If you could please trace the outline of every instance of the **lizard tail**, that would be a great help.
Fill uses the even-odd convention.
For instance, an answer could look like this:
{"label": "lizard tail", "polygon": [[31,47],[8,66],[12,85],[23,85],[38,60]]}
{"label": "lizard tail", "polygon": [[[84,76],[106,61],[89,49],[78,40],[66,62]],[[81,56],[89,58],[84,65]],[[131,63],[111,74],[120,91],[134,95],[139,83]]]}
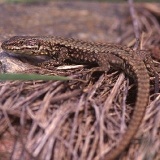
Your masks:
{"label": "lizard tail", "polygon": [[146,108],[148,104],[149,94],[150,87],[149,76],[147,72],[147,70],[143,62],[144,61],[139,61],[139,65],[138,62],[134,62],[137,65],[133,65],[133,61],[132,62],[128,62],[137,83],[138,90],[137,91],[137,97],[135,106],[133,114],[126,132],[124,134],[118,145],[109,151],[104,157],[105,160],[113,160],[118,157],[129,144],[132,138],[133,138],[137,131],[140,125],[142,120],[145,113]]}

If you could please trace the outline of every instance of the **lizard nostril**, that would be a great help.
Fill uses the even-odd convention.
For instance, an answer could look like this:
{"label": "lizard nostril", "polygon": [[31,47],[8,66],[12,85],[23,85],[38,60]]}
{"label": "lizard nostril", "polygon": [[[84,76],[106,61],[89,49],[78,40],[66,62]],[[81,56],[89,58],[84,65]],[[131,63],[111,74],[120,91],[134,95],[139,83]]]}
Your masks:
{"label": "lizard nostril", "polygon": [[4,50],[6,50],[7,46],[7,44],[5,40],[1,45],[1,48]]}

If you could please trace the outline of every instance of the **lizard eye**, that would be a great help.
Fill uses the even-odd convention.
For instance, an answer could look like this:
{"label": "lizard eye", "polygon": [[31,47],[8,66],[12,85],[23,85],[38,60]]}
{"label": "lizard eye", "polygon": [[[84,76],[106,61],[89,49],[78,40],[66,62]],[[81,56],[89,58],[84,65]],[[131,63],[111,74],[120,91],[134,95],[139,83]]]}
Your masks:
{"label": "lizard eye", "polygon": [[17,42],[22,45],[22,44],[25,42],[21,40],[22,41]]}
{"label": "lizard eye", "polygon": [[37,46],[37,42],[33,40],[29,40],[28,43],[30,46]]}

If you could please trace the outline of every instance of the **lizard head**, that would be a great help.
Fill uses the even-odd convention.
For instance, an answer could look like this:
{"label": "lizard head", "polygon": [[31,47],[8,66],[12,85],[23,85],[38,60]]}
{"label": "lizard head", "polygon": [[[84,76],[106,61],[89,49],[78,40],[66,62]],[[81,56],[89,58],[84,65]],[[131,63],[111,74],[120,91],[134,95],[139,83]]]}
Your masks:
{"label": "lizard head", "polygon": [[4,51],[18,54],[22,54],[35,55],[43,55],[48,54],[49,49],[50,51],[49,45],[45,44],[45,42],[42,46],[43,41],[44,40],[40,41],[40,37],[26,36],[16,36],[14,37],[13,37],[3,42],[1,46]]}

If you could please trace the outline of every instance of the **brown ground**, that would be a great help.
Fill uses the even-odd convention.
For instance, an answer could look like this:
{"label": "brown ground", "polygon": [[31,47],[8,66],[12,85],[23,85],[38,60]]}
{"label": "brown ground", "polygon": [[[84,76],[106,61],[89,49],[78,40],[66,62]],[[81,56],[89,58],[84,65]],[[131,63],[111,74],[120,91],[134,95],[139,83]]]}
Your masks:
{"label": "brown ground", "polygon": [[[92,70],[85,67],[81,67],[76,69],[62,70],[45,70],[34,67],[38,59],[31,57],[20,57],[10,54],[2,52],[0,56],[2,65],[0,69],[4,72],[30,72],[71,76],[78,79],[83,79],[84,81],[55,82],[51,81],[46,82],[42,81],[9,81],[0,83],[0,160],[13,159],[42,159],[46,160],[55,159],[75,159],[73,160],[82,159],[103,159],[103,154],[107,152],[113,145],[117,145],[118,141],[126,129],[130,119],[136,96],[136,90],[131,79],[125,79],[123,73],[112,72],[107,75],[100,73],[91,74]],[[40,4],[0,4],[0,38],[1,42],[5,39],[15,35],[53,35],[67,37],[72,37],[84,40],[120,43],[130,46],[134,46],[135,40],[133,25],[128,6],[124,4],[91,3],[85,2],[67,2],[55,3],[51,2]],[[134,159],[138,160],[147,159],[155,159],[156,155],[160,149],[160,96],[158,92],[154,97],[154,77],[151,77],[151,89],[150,102],[141,126],[131,144],[119,159],[124,160]],[[159,4],[154,5],[148,4],[139,4],[136,9],[138,16],[140,29],[144,32],[141,35],[141,49],[149,49],[155,61],[155,65],[159,67],[160,51],[160,30],[159,21],[160,19]],[[156,80],[157,89],[160,83]]]}

